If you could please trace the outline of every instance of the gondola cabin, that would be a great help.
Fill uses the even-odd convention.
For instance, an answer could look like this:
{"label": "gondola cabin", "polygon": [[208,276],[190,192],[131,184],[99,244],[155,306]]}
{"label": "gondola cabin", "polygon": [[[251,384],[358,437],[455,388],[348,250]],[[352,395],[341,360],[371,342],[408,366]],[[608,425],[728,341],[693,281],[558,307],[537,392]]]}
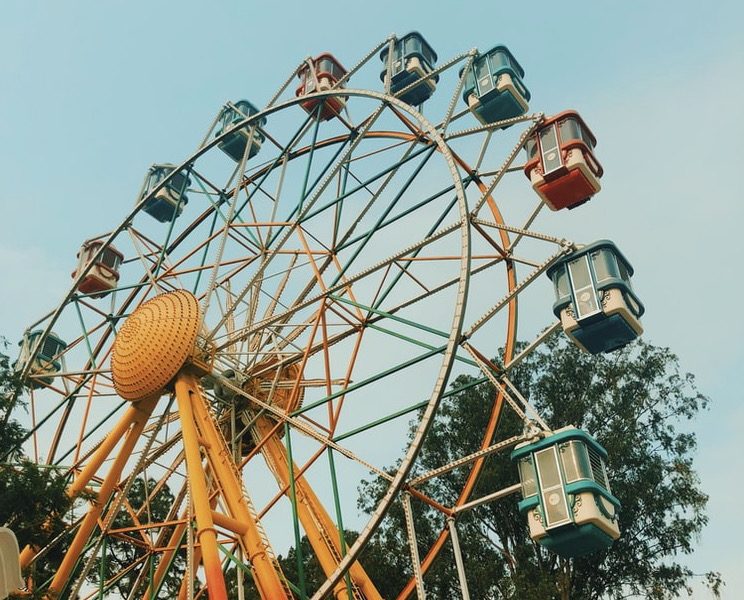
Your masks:
{"label": "gondola cabin", "polygon": [[506,46],[498,45],[486,53],[477,55],[466,75],[463,90],[463,99],[474,116],[484,125],[520,116],[527,112],[530,93],[523,83],[524,71]]}
{"label": "gondola cabin", "polygon": [[[302,97],[312,93],[327,91],[333,88],[340,79],[346,75],[347,71],[331,53],[324,53],[314,58],[308,59],[298,72],[300,84],[296,90],[296,97]],[[323,99],[309,99],[301,103],[301,107],[309,114],[315,116],[323,121],[328,120],[340,114],[346,103],[346,98],[342,96],[336,96]]]}
{"label": "gondola cabin", "polygon": [[528,155],[524,171],[538,195],[542,198],[549,208],[555,211],[564,208],[572,209],[584,203],[600,190],[600,179],[603,173],[602,167],[594,155],[596,139],[583,120],[576,111],[565,111],[541,123],[533,137],[524,144]]}
{"label": "gondola cabin", "polygon": [[540,439],[517,445],[510,456],[518,465],[523,499],[518,504],[520,513],[527,516],[531,538],[560,556],[575,557],[608,548],[620,535],[618,517],[620,503],[610,490],[605,464],[607,452],[589,433],[569,425]]}
{"label": "gondola cabin", "polygon": [[[244,126],[231,132],[218,142],[218,147],[237,163],[241,162],[247,150],[247,160],[258,153],[265,139],[264,135],[259,131],[259,127],[263,127],[266,123],[266,118],[262,118],[257,121],[253,121],[251,125]],[[214,137],[219,137],[239,123],[259,112],[257,108],[247,100],[240,100],[231,105],[225,106],[219,116],[219,125]]]}
{"label": "gondola cabin", "polygon": [[556,296],[552,311],[560,318],[563,329],[572,341],[585,351],[594,354],[616,350],[637,338],[644,331],[639,321],[645,309],[630,285],[634,269],[612,241],[600,240],[577,250],[550,267],[547,273],[553,282]]}
{"label": "gondola cabin", "polygon": [[[392,57],[390,85],[390,94],[397,95],[402,90],[418,81],[419,83],[398,97],[402,101],[415,106],[423,104],[434,92],[439,79],[438,75],[428,76],[433,71],[437,59],[437,55],[422,35],[414,31],[394,41],[392,49]],[[380,57],[384,67],[379,78],[388,86],[387,77],[390,49],[389,45],[382,50]]]}
{"label": "gondola cabin", "polygon": [[76,270],[72,274],[73,280],[90,265],[90,268],[78,285],[78,291],[83,294],[87,294],[94,298],[99,298],[104,296],[117,285],[119,278],[119,268],[123,260],[123,254],[109,244],[96,259],[95,257],[104,244],[102,240],[89,240],[84,243],[77,255],[78,263]]}
{"label": "gondola cabin", "polygon": [[30,332],[26,332],[19,344],[20,348],[19,357],[15,364],[16,371],[21,371],[31,362],[29,370],[29,380],[32,388],[36,388],[51,385],[53,381],[53,376],[60,372],[62,367],[60,355],[66,349],[67,344],[53,333],[49,333],[42,341],[40,346],[33,359],[31,353],[43,334],[43,330],[35,330]]}
{"label": "gondola cabin", "polygon": [[[143,206],[144,211],[160,222],[165,223],[173,221],[182,213],[183,209],[188,202],[186,191],[192,182],[184,171],[174,174],[154,196],[148,198]],[[153,190],[175,170],[175,165],[169,163],[151,166],[145,181],[144,196],[148,196]]]}

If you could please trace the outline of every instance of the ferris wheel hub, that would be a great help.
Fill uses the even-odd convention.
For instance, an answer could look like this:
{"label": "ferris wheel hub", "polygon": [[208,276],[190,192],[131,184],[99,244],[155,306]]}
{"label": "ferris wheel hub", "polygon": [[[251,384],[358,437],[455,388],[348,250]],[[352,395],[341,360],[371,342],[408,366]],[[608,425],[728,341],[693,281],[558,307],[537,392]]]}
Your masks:
{"label": "ferris wheel hub", "polygon": [[113,346],[111,365],[115,389],[122,398],[132,401],[137,401],[160,394],[195,353],[196,343],[202,320],[198,301],[194,295],[183,289],[159,295],[142,304],[127,318],[117,336]]}
{"label": "ferris wheel hub", "polygon": [[[216,379],[213,385],[215,397],[224,403],[234,404],[244,409],[251,406],[258,411],[263,407],[263,403],[270,404],[286,413],[290,413],[298,408],[302,403],[304,396],[303,377],[299,364],[277,365],[275,358],[265,362],[254,366],[250,372],[237,373],[232,369],[225,370]],[[239,389],[246,393],[241,396]],[[254,399],[260,401],[254,403]]]}

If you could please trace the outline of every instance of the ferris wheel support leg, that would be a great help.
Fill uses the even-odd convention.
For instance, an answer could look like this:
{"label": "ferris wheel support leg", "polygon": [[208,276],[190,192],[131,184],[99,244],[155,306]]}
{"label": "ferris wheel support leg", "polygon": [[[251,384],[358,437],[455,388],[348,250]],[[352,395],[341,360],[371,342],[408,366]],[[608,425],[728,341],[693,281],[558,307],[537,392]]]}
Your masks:
{"label": "ferris wheel support leg", "polygon": [[104,507],[110,499],[119,481],[123,470],[159,398],[158,396],[140,401],[132,406],[136,414],[115,460],[101,486],[96,498],[82,522],[72,542],[49,587],[49,594],[59,593],[68,581],[74,567],[81,555],[85,546],[98,522]]}
{"label": "ferris wheel support leg", "polygon": [[[333,573],[338,566],[341,550],[339,539],[340,532],[305,478],[297,475],[295,481],[298,515],[307,536],[322,568],[327,575]],[[267,454],[271,465],[282,487],[289,490],[290,481],[289,459],[284,445],[273,431],[273,423],[265,417],[259,417],[256,422],[256,428],[262,438],[268,438],[262,448]],[[354,585],[359,589],[367,600],[382,600],[381,596],[359,562],[354,562],[349,570]],[[337,600],[348,599],[348,592],[344,581],[340,580],[333,592]]]}
{"label": "ferris wheel support leg", "polygon": [[74,480],[67,491],[68,496],[73,497],[77,496],[90,481],[118,442],[128,429],[132,423],[136,421],[139,413],[141,413],[140,403],[136,403],[131,405],[122,416],[120,420],[107,436],[92,456],[84,468]]}
{"label": "ferris wheel support leg", "polygon": [[200,544],[209,595],[212,600],[228,600],[217,543],[216,531],[212,519],[208,488],[202,464],[199,439],[194,416],[193,405],[198,402],[198,389],[194,384],[193,376],[181,372],[176,378],[175,387],[179,411],[189,481],[191,486],[194,509],[198,531],[197,538]]}
{"label": "ferris wheel support leg", "polygon": [[[116,425],[109,433],[90,458],[83,470],[77,475],[67,491],[67,495],[71,498],[76,497],[85,487],[100,468],[113,449],[134,422],[141,411],[138,404],[133,404],[127,410]],[[25,569],[38,552],[38,548],[26,546],[21,553],[20,558],[21,569]]]}
{"label": "ferris wheel support leg", "polygon": [[215,424],[204,399],[199,389],[198,382],[194,376],[186,374],[181,376],[189,379],[189,385],[194,393],[194,402],[193,406],[195,421],[199,430],[205,441],[205,451],[218,487],[221,491],[231,518],[239,521],[246,526],[246,530],[240,536],[255,575],[255,582],[261,597],[267,600],[279,600],[292,598],[284,582],[280,567],[270,552],[268,542],[260,531],[257,517],[246,499],[232,456],[224,439]]}

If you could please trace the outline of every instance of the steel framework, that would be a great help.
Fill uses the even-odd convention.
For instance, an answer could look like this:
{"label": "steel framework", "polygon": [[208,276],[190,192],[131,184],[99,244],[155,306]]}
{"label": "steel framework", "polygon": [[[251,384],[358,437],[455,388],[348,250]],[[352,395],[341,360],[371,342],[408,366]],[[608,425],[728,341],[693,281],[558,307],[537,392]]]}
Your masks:
{"label": "steel framework", "polygon": [[[103,236],[99,255],[112,243],[126,255],[118,286],[101,300],[78,292],[84,268],[55,309],[28,328],[54,332],[68,341],[50,385],[26,362],[23,374],[30,383],[31,424],[26,450],[36,461],[69,474],[71,498],[88,491],[93,501],[77,503],[69,528],[44,548],[24,548],[23,567],[44,560],[53,545],[66,547],[65,558],[51,581],[29,581],[35,589],[68,597],[104,597],[125,580],[129,598],[162,598],[168,573],[185,573],[178,597],[226,598],[225,574],[241,582],[250,574],[263,598],[299,597],[380,598],[358,558],[395,501],[404,503],[411,536],[414,576],[398,598],[425,595],[424,575],[449,538],[453,543],[464,598],[468,598],[466,572],[457,541],[456,519],[464,510],[514,494],[516,485],[475,500],[472,491],[487,456],[510,448],[524,438],[498,439],[497,426],[504,410],[512,410],[530,427],[547,427],[510,380],[509,372],[559,325],[546,322],[533,342],[517,355],[517,304],[531,289],[546,296],[548,285],[532,285],[549,266],[573,248],[571,241],[532,230],[543,204],[526,189],[497,196],[526,141],[544,117],[538,113],[472,128],[468,110],[455,111],[464,80],[457,70],[471,65],[475,50],[445,62],[428,76],[440,78],[438,91],[426,106],[428,116],[386,91],[373,91],[379,68],[371,62],[380,49],[395,42],[392,37],[371,50],[332,90],[312,95],[320,100],[342,95],[346,100],[344,113],[325,122],[306,112],[287,91],[303,60],[264,109],[216,135],[216,118],[197,147],[158,187],[144,191],[117,227]],[[202,323],[196,343],[202,370],[184,367],[159,396],[131,402],[117,395],[109,362],[116,337],[126,319],[148,300],[174,290],[186,290],[198,299]],[[488,380],[498,389],[478,451],[426,474],[413,466],[443,398]],[[190,201],[181,216],[161,225],[144,212],[145,205],[178,173],[188,173]],[[443,526],[437,541],[420,557],[411,517],[411,502],[423,502],[443,513]],[[365,522],[354,511],[356,486],[371,473],[387,481],[387,489]],[[454,503],[425,495],[421,484],[455,469],[467,469],[466,481]],[[219,144],[240,130],[266,138],[259,154],[236,163],[220,151]],[[305,533],[327,578],[318,591],[306,588],[300,541]],[[114,540],[136,547],[136,558],[115,573],[106,570]],[[297,547],[297,579],[284,576],[275,553]],[[167,488],[174,493],[166,514],[153,514],[154,500]],[[140,506],[132,506],[128,493],[139,478],[147,490]],[[476,375],[466,386],[453,387],[453,372]],[[355,543],[346,543],[345,528],[359,529]],[[98,584],[92,587],[90,573],[98,564]],[[348,87],[351,79],[368,87]]]}

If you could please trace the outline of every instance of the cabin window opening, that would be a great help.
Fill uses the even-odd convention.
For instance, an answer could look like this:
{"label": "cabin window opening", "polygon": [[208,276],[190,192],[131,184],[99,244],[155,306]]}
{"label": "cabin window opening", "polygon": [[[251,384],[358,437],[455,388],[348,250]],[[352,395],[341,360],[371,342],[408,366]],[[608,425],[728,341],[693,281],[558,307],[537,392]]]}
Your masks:
{"label": "cabin window opening", "polygon": [[47,337],[44,342],[41,351],[38,353],[43,357],[45,357],[51,360],[61,351],[61,346],[58,341],[50,337]]}
{"label": "cabin window opening", "polygon": [[565,495],[555,446],[534,453],[537,465],[542,495],[542,505],[545,512],[547,529],[570,521],[569,510]]}
{"label": "cabin window opening", "polygon": [[618,260],[620,276],[630,287],[630,275],[626,265],[623,260]]}
{"label": "cabin window opening", "polygon": [[568,442],[559,446],[563,464],[565,477],[567,483],[571,483],[580,479],[579,470],[577,462],[576,449],[573,442]]}
{"label": "cabin window opening", "polygon": [[556,294],[558,298],[562,298],[570,295],[570,290],[567,272],[566,272],[565,268],[561,268],[557,273],[555,277],[555,286]]}
{"label": "cabin window opening", "polygon": [[522,489],[522,496],[525,498],[537,495],[538,490],[535,472],[532,458],[528,456],[520,460],[518,464]]}
{"label": "cabin window opening", "polygon": [[483,95],[492,90],[494,86],[489,66],[488,57],[482,57],[482,58],[476,67],[476,79],[477,77],[479,95]]}
{"label": "cabin window opening", "polygon": [[603,250],[598,250],[591,253],[591,258],[593,265],[596,278],[598,283],[613,278],[614,274],[611,272],[609,262],[610,262],[609,257],[607,252]]}
{"label": "cabin window opening", "polygon": [[328,73],[332,75],[335,75],[334,63],[327,58],[324,58],[317,62],[316,72],[319,73],[324,73],[322,72]]}
{"label": "cabin window opening", "polygon": [[103,253],[101,257],[100,262],[104,265],[115,271],[118,267],[120,262],[120,256],[114,252],[110,248],[106,248]]}
{"label": "cabin window opening", "polygon": [[413,37],[409,37],[409,38],[405,40],[405,54],[410,55],[416,53],[420,53],[420,44],[417,39]]}
{"label": "cabin window opening", "polygon": [[586,140],[582,134],[582,129],[576,119],[568,118],[559,123],[561,139],[563,143],[567,143],[569,140],[584,141]]}
{"label": "cabin window opening", "polygon": [[605,489],[609,491],[609,487],[604,462],[598,452],[593,448],[589,448],[588,451],[593,478],[596,483]]}
{"label": "cabin window opening", "polygon": [[587,453],[586,445],[580,441],[572,440],[560,446],[562,456],[565,476],[567,484],[582,479],[593,479],[589,457]]}
{"label": "cabin window opening", "polygon": [[499,68],[506,67],[512,67],[511,62],[507,54],[501,51],[497,51],[488,55],[488,58],[491,64],[492,72]]}

